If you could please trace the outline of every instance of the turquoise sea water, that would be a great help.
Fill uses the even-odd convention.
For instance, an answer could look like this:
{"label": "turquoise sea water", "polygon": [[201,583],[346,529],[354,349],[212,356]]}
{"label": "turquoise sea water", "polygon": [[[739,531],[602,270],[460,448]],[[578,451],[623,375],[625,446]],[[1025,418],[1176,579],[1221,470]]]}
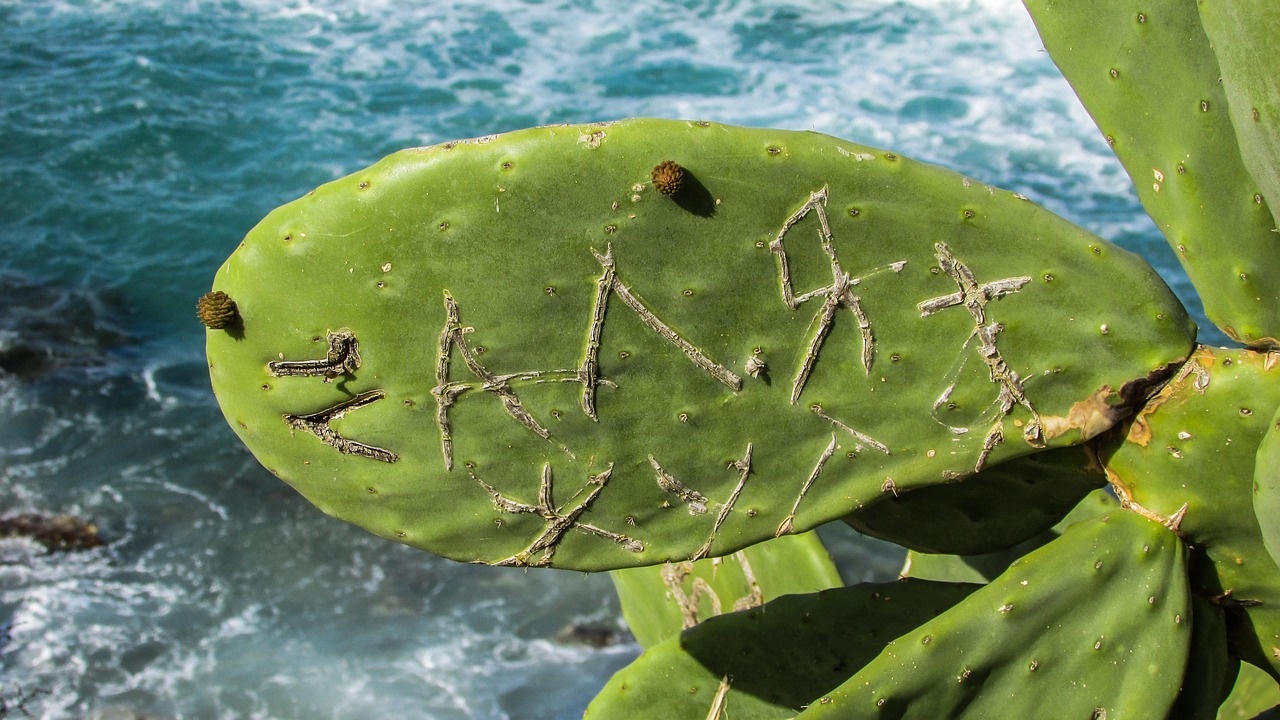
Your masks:
{"label": "turquoise sea water", "polygon": [[[550,123],[655,115],[819,131],[945,165],[1023,195],[1152,260],[1205,326],[1188,283],[1132,193],[1128,179],[1048,58],[1016,0],[880,2],[501,0],[406,3],[395,0],[187,0],[0,0],[0,356],[26,358],[19,371],[0,374],[0,513],[72,513],[96,521],[110,544],[86,553],[49,555],[32,543],[0,540],[0,698],[45,718],[567,718],[579,716],[596,689],[639,651],[623,631],[608,578],[571,573],[510,571],[453,564],[380,540],[320,514],[258,466],[226,427],[208,389],[195,300],[245,232],[270,209],[399,148]],[[847,580],[893,576],[898,556],[843,529],[828,534]],[[556,632],[575,621],[620,629],[622,642],[602,649],[555,642]]]}

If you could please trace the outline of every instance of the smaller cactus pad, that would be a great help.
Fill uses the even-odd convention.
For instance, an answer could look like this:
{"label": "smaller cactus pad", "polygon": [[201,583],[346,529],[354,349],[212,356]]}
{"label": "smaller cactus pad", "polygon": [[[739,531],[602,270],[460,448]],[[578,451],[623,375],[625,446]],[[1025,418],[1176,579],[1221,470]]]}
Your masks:
{"label": "smaller cactus pad", "polygon": [[647,648],[717,615],[757,607],[782,595],[810,593],[841,586],[843,581],[816,532],[800,534],[785,536],[754,545],[727,556],[611,571],[611,576],[619,596],[624,617],[633,634],[642,647]]}
{"label": "smaller cactus pad", "polygon": [[1201,347],[1177,375],[1132,422],[1128,429],[1100,446],[1111,484],[1125,505],[1173,527],[1198,551],[1192,556],[1191,581],[1196,594],[1210,598],[1246,621],[1232,623],[1232,647],[1241,659],[1263,668],[1280,680],[1280,570],[1268,554],[1254,509],[1255,457],[1280,403],[1280,354]]}
{"label": "smaller cactus pad", "polygon": [[1186,551],[1180,539],[1166,528],[1126,510],[1119,510],[1073,526],[1062,536],[1013,564],[1005,573],[935,619],[896,639],[874,660],[836,690],[813,703],[798,718],[890,717],[902,720],[971,719],[1001,717],[1041,717],[1049,707],[1056,718],[1166,717],[1183,681],[1191,636],[1191,604],[1186,579]]}

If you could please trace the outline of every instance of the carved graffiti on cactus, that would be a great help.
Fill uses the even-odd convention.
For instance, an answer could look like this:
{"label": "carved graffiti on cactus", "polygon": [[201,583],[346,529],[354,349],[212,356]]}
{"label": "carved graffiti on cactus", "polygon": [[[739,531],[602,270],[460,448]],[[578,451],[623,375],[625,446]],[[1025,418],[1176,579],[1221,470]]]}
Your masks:
{"label": "carved graffiti on cactus", "polygon": [[[739,471],[739,480],[726,502],[721,503],[711,531],[705,542],[689,559],[695,561],[705,557],[709,554],[716,535],[732,510],[743,490],[751,471],[753,445],[748,443],[744,457],[740,460],[729,463],[728,468]],[[707,512],[710,500],[701,493],[691,488],[670,474],[652,454],[647,457],[654,470],[657,484],[664,492],[675,496],[687,506],[690,515],[701,515]]]}
{"label": "carved graffiti on cactus", "polygon": [[815,403],[809,407],[813,413],[831,423],[838,428],[852,436],[855,441],[855,447],[858,452],[862,452],[868,446],[887,455],[892,454],[889,448],[884,444],[866,434],[855,429],[844,422],[827,414],[820,404]]}
{"label": "carved graffiti on cactus", "polygon": [[790,512],[779,525],[775,533],[775,537],[780,537],[794,532],[794,520],[803,499],[815,483],[827,461],[831,458],[838,446],[836,436],[832,435],[831,440],[819,458],[797,497]]}
{"label": "carved graffiti on cactus", "polygon": [[[721,505],[711,532],[704,544],[693,556],[691,560],[697,560],[705,557],[709,554],[716,535],[732,510],[743,490],[751,471],[751,465],[753,445],[749,442],[743,458],[730,464],[729,469],[737,469],[740,473],[738,482],[727,501]],[[746,562],[744,557],[742,562]]]}
{"label": "carved graffiti on cactus", "polygon": [[655,472],[657,485],[666,493],[674,495],[687,505],[690,515],[698,515],[707,513],[708,499],[702,494],[684,484],[666,471],[653,455],[649,455],[648,459]]}
{"label": "carved graffiti on cactus", "polygon": [[325,358],[320,360],[288,361],[282,360],[269,362],[267,366],[269,375],[275,377],[323,377],[326,384],[341,375],[354,373],[361,365],[358,342],[353,332],[349,329],[344,328],[336,331],[329,331],[326,336],[330,347]]}
{"label": "carved graffiti on cactus", "polygon": [[537,505],[531,505],[510,499],[472,472],[470,476],[492,497],[495,510],[513,514],[532,514],[541,517],[546,523],[542,532],[523,550],[493,564],[500,566],[550,567],[559,544],[568,531],[573,530],[612,541],[629,552],[638,553],[644,550],[643,543],[625,535],[615,533],[584,523],[580,519],[604,489],[613,469],[612,464],[602,472],[589,477],[587,484],[595,486],[583,500],[566,512],[556,507],[553,496],[552,467],[548,464],[543,467]]}
{"label": "carved graffiti on cactus", "polygon": [[395,463],[398,459],[397,454],[388,450],[352,440],[339,435],[331,426],[332,421],[340,418],[346,413],[369,405],[382,399],[386,394],[381,390],[375,390],[362,393],[331,408],[309,415],[298,415],[288,414],[284,416],[285,422],[292,428],[309,432],[313,434],[326,444],[342,453],[365,457],[388,463]]}
{"label": "carved graffiti on cactus", "polygon": [[[723,602],[707,580],[695,574],[695,558],[687,561],[668,563],[661,568],[662,581],[682,616],[682,625],[685,630],[691,628],[708,618],[722,614],[724,610]],[[736,612],[764,605],[765,599],[759,582],[745,553],[740,551],[730,556],[710,560],[714,573],[725,572],[722,568],[732,562],[736,563],[741,570],[747,594],[734,599],[731,610]],[[701,606],[704,596],[710,605],[710,613],[702,613]],[[689,588],[686,593],[685,585],[691,576]]]}
{"label": "carved graffiti on cactus", "polygon": [[711,606],[710,616],[720,615],[722,611],[722,604],[718,596],[704,578],[694,576],[690,590],[686,593],[683,586],[686,579],[694,573],[694,565],[691,561],[664,564],[661,571],[662,580],[676,605],[681,612],[683,629],[693,628],[702,620],[700,607],[703,596],[707,598]]}
{"label": "carved graffiti on cactus", "polygon": [[[987,367],[990,379],[999,389],[997,403],[999,414],[983,441],[983,447],[975,465],[975,473],[981,470],[990,454],[1004,439],[1002,419],[1011,412],[1015,404],[1025,408],[1033,415],[1024,432],[1027,443],[1040,444],[1042,435],[1039,414],[1025,394],[1020,376],[1008,365],[996,344],[997,335],[1003,328],[998,322],[988,322],[987,306],[990,301],[1018,291],[1032,281],[1029,276],[1012,277],[980,284],[971,269],[957,258],[946,244],[935,243],[936,256],[943,271],[949,275],[959,288],[957,292],[923,301],[917,306],[923,318],[948,308],[963,305],[974,319],[974,327],[964,344],[966,348],[975,336],[980,344],[977,349]],[[935,416],[938,408],[947,403],[956,386],[952,382],[932,405]],[[956,434],[968,433],[968,428],[952,427],[943,422]]]}
{"label": "carved graffiti on cactus", "polygon": [[[615,295],[641,319],[643,323],[660,336],[681,350],[691,362],[731,390],[738,391],[742,386],[741,378],[723,366],[713,361],[700,350],[657,317],[623,282],[617,274],[611,245],[604,255],[592,251],[604,272],[598,284],[597,307],[593,310],[592,335],[599,335],[597,317],[602,324],[605,312],[603,308],[610,294]],[[584,369],[588,363],[584,360]],[[584,410],[586,402],[584,392]],[[593,410],[587,413],[593,416]]]}
{"label": "carved graffiti on cactus", "polygon": [[[828,199],[828,188],[824,185],[820,190],[811,192],[808,200],[784,222],[783,226],[769,246],[770,251],[777,259],[783,301],[792,311],[815,296],[825,298],[815,318],[817,328],[811,340],[804,359],[794,379],[790,402],[796,404],[806,384],[833,323],[837,310],[842,307],[847,308],[855,318],[861,334],[862,348],[861,361],[865,371],[869,374],[874,358],[874,335],[870,321],[862,307],[861,300],[852,290],[866,278],[885,269],[901,272],[907,261],[894,262],[885,268],[873,269],[863,276],[854,278],[844,271],[835,251],[834,239],[825,210]],[[820,244],[831,265],[833,280],[832,284],[795,296],[788,257],[783,242],[788,232],[811,212],[816,215],[819,223],[818,234]]]}
{"label": "carved graffiti on cactus", "polygon": [[[496,394],[507,414],[536,435],[555,444],[573,458],[573,453],[565,446],[552,438],[551,433],[534,418],[523,405],[513,387],[515,383],[579,382],[578,370],[572,369],[523,372],[496,376],[480,363],[464,337],[474,329],[461,325],[459,307],[447,289],[444,293],[446,320],[440,336],[436,368],[436,386],[431,390],[437,404],[437,425],[441,435],[442,449],[446,469],[452,469],[453,462],[452,443],[452,430],[447,412],[459,396],[465,392],[478,389]],[[480,382],[459,382],[450,380],[451,354],[455,346],[468,370]]]}
{"label": "carved graffiti on cactus", "polygon": [[[446,469],[453,469],[453,435],[448,412],[461,394],[477,389],[497,394],[507,414],[540,437],[557,445],[573,458],[572,451],[552,437],[550,431],[535,419],[521,402],[515,390],[516,384],[541,384],[559,382],[582,384],[581,409],[590,419],[597,419],[596,396],[599,385],[616,387],[616,383],[600,376],[598,360],[609,299],[615,295],[640,318],[647,327],[678,348],[698,367],[734,391],[741,389],[741,379],[723,366],[713,361],[659,318],[633,294],[618,276],[612,249],[603,255],[593,251],[602,268],[602,274],[598,281],[588,331],[587,343],[582,364],[578,368],[531,371],[501,375],[494,374],[480,363],[465,337],[475,329],[462,326],[458,304],[448,291],[444,291],[446,318],[440,336],[436,367],[436,386],[431,390],[437,405],[436,423],[441,435],[441,447]],[[455,382],[450,378],[451,357],[456,347],[467,368],[479,382]]]}

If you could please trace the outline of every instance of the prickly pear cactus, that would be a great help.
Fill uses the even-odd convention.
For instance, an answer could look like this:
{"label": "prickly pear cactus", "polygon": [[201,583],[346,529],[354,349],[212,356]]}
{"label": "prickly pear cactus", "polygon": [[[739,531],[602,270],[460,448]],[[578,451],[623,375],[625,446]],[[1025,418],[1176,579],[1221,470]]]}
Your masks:
{"label": "prickly pear cactus", "polygon": [[1219,707],[1233,686],[1240,668],[1240,660],[1229,653],[1225,612],[1223,608],[1197,596],[1192,595],[1192,633],[1187,665],[1180,692],[1168,717],[1183,720],[1216,720]]}
{"label": "prickly pear cactus", "polygon": [[1254,512],[1253,482],[1256,453],[1280,404],[1280,371],[1277,354],[1201,347],[1168,385],[1128,426],[1100,448],[1111,483],[1126,508],[1168,525],[1197,550],[1191,565],[1191,582],[1196,593],[1227,609],[1232,614],[1232,647],[1242,660],[1258,665],[1280,680],[1280,570],[1267,552]]}
{"label": "prickly pear cactus", "polygon": [[401,152],[273,212],[252,231],[215,277],[214,288],[235,304],[235,323],[207,333],[212,383],[229,423],[263,463],[322,509],[384,536],[463,561],[598,570],[726,554],[771,537],[799,532],[916,488],[956,481],[1013,457],[1083,442],[1130,413],[1190,352],[1193,329],[1180,305],[1146,263],[1015,195],[900,156],[818,135],[678,121],[634,120],[611,124],[543,128]]}
{"label": "prickly pear cactus", "polygon": [[905,577],[952,582],[988,583],[1004,572],[1011,564],[1032,551],[1039,548],[1060,536],[1072,525],[1104,514],[1120,506],[1109,490],[1104,488],[1090,493],[1083,499],[1061,520],[1051,528],[1034,537],[1006,549],[980,554],[961,555],[927,553],[914,550],[909,551],[900,574]]}
{"label": "prickly pear cactus", "polygon": [[[1280,676],[1280,353],[1280,255],[1275,207],[1280,206],[1280,55],[1271,51],[1280,11],[1268,0],[1025,0],[1048,48],[1135,181],[1141,201],[1180,257],[1215,324],[1253,350],[1197,348],[1185,311],[1146,263],[1011,193],[887,152],[818,135],[663,119],[545,128],[403,151],[274,211],[246,236],[199,303],[214,388],[228,421],[262,463],[325,511],[387,537],[467,562],[617,571],[625,615],[647,652],[615,676],[588,711],[588,718],[969,718],[1014,716],[1212,718],[1228,689],[1227,716],[1267,707]],[[834,519],[913,549],[901,582],[812,591],[840,580],[810,529]]]}
{"label": "prickly pear cactus", "polygon": [[1245,165],[1261,188],[1264,197],[1270,199],[1275,226],[1280,226],[1280,54],[1275,52],[1275,39],[1280,36],[1280,5],[1270,0],[1202,1],[1196,3],[1204,29],[1218,59],[1231,119]]}
{"label": "prickly pear cactus", "polygon": [[1220,706],[1218,716],[1219,720],[1275,720],[1276,714],[1280,712],[1280,689],[1275,680],[1261,670],[1246,664],[1241,666],[1239,675],[1236,679],[1230,694]]}
{"label": "prickly pear cactus", "polygon": [[1066,516],[1086,495],[1106,484],[1105,474],[1090,452],[1082,446],[1071,446],[1010,460],[953,483],[926,486],[853,512],[843,520],[856,530],[921,552],[963,555],[979,555],[1008,549],[1040,534]]}
{"label": "prickly pear cactus", "polygon": [[943,614],[892,641],[880,655],[839,688],[811,703],[798,718],[890,717],[903,719],[1037,717],[1050,707],[1055,717],[1165,718],[1183,680],[1191,634],[1191,600],[1187,585],[1185,548],[1177,536],[1159,524],[1122,509],[1071,527],[1064,535],[1013,564],[1005,573]]}
{"label": "prickly pear cactus", "polygon": [[889,641],[950,609],[978,589],[978,585],[915,580],[862,584],[803,595],[788,595],[753,609],[714,617],[685,632],[648,649],[640,658],[614,676],[586,710],[585,720],[652,718],[733,718],[737,720],[768,720],[790,718],[841,684],[874,659]]}
{"label": "prickly pear cactus", "polygon": [[1253,486],[1255,515],[1266,547],[1276,565],[1280,569],[1280,408],[1278,408],[1256,453]]}
{"label": "prickly pear cactus", "polygon": [[[1196,4],[1233,5],[1221,0],[1070,0],[1024,0],[1050,55],[1076,91],[1133,180],[1142,204],[1168,240],[1201,296],[1208,317],[1232,338],[1249,345],[1274,347],[1280,334],[1280,286],[1273,281],[1280,269],[1280,253],[1276,246],[1276,222],[1261,186],[1245,166],[1233,126],[1217,56],[1201,24]],[[1277,65],[1274,51],[1247,60],[1265,67]]]}
{"label": "prickly pear cactus", "polygon": [[784,595],[811,593],[844,585],[837,570],[816,532],[785,536],[752,546],[728,556],[612,571],[611,576],[618,594],[624,619],[641,647],[647,648],[715,616],[756,607]]}
{"label": "prickly pear cactus", "polygon": [[1280,410],[1278,408],[1265,437],[1263,436],[1253,468],[1253,513],[1258,521],[1258,529],[1262,530],[1262,540],[1276,565],[1280,569]]}

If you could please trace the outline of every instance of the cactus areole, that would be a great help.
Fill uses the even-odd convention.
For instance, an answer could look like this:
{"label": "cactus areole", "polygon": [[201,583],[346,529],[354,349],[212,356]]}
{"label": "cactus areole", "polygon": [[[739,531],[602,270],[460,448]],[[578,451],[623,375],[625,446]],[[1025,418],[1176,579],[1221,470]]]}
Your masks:
{"label": "cactus areole", "polygon": [[235,324],[206,332],[212,384],[229,424],[263,464],[325,511],[395,540],[468,562],[597,570],[725,554],[774,536],[800,532],[921,487],[963,481],[983,468],[1047,448],[1079,444],[1128,415],[1192,351],[1194,329],[1181,306],[1147,263],[1016,195],[897,155],[812,133],[737,128],[710,123],[643,119],[607,124],[547,127],[400,152],[269,213],[217,273],[213,289],[234,300]]}

